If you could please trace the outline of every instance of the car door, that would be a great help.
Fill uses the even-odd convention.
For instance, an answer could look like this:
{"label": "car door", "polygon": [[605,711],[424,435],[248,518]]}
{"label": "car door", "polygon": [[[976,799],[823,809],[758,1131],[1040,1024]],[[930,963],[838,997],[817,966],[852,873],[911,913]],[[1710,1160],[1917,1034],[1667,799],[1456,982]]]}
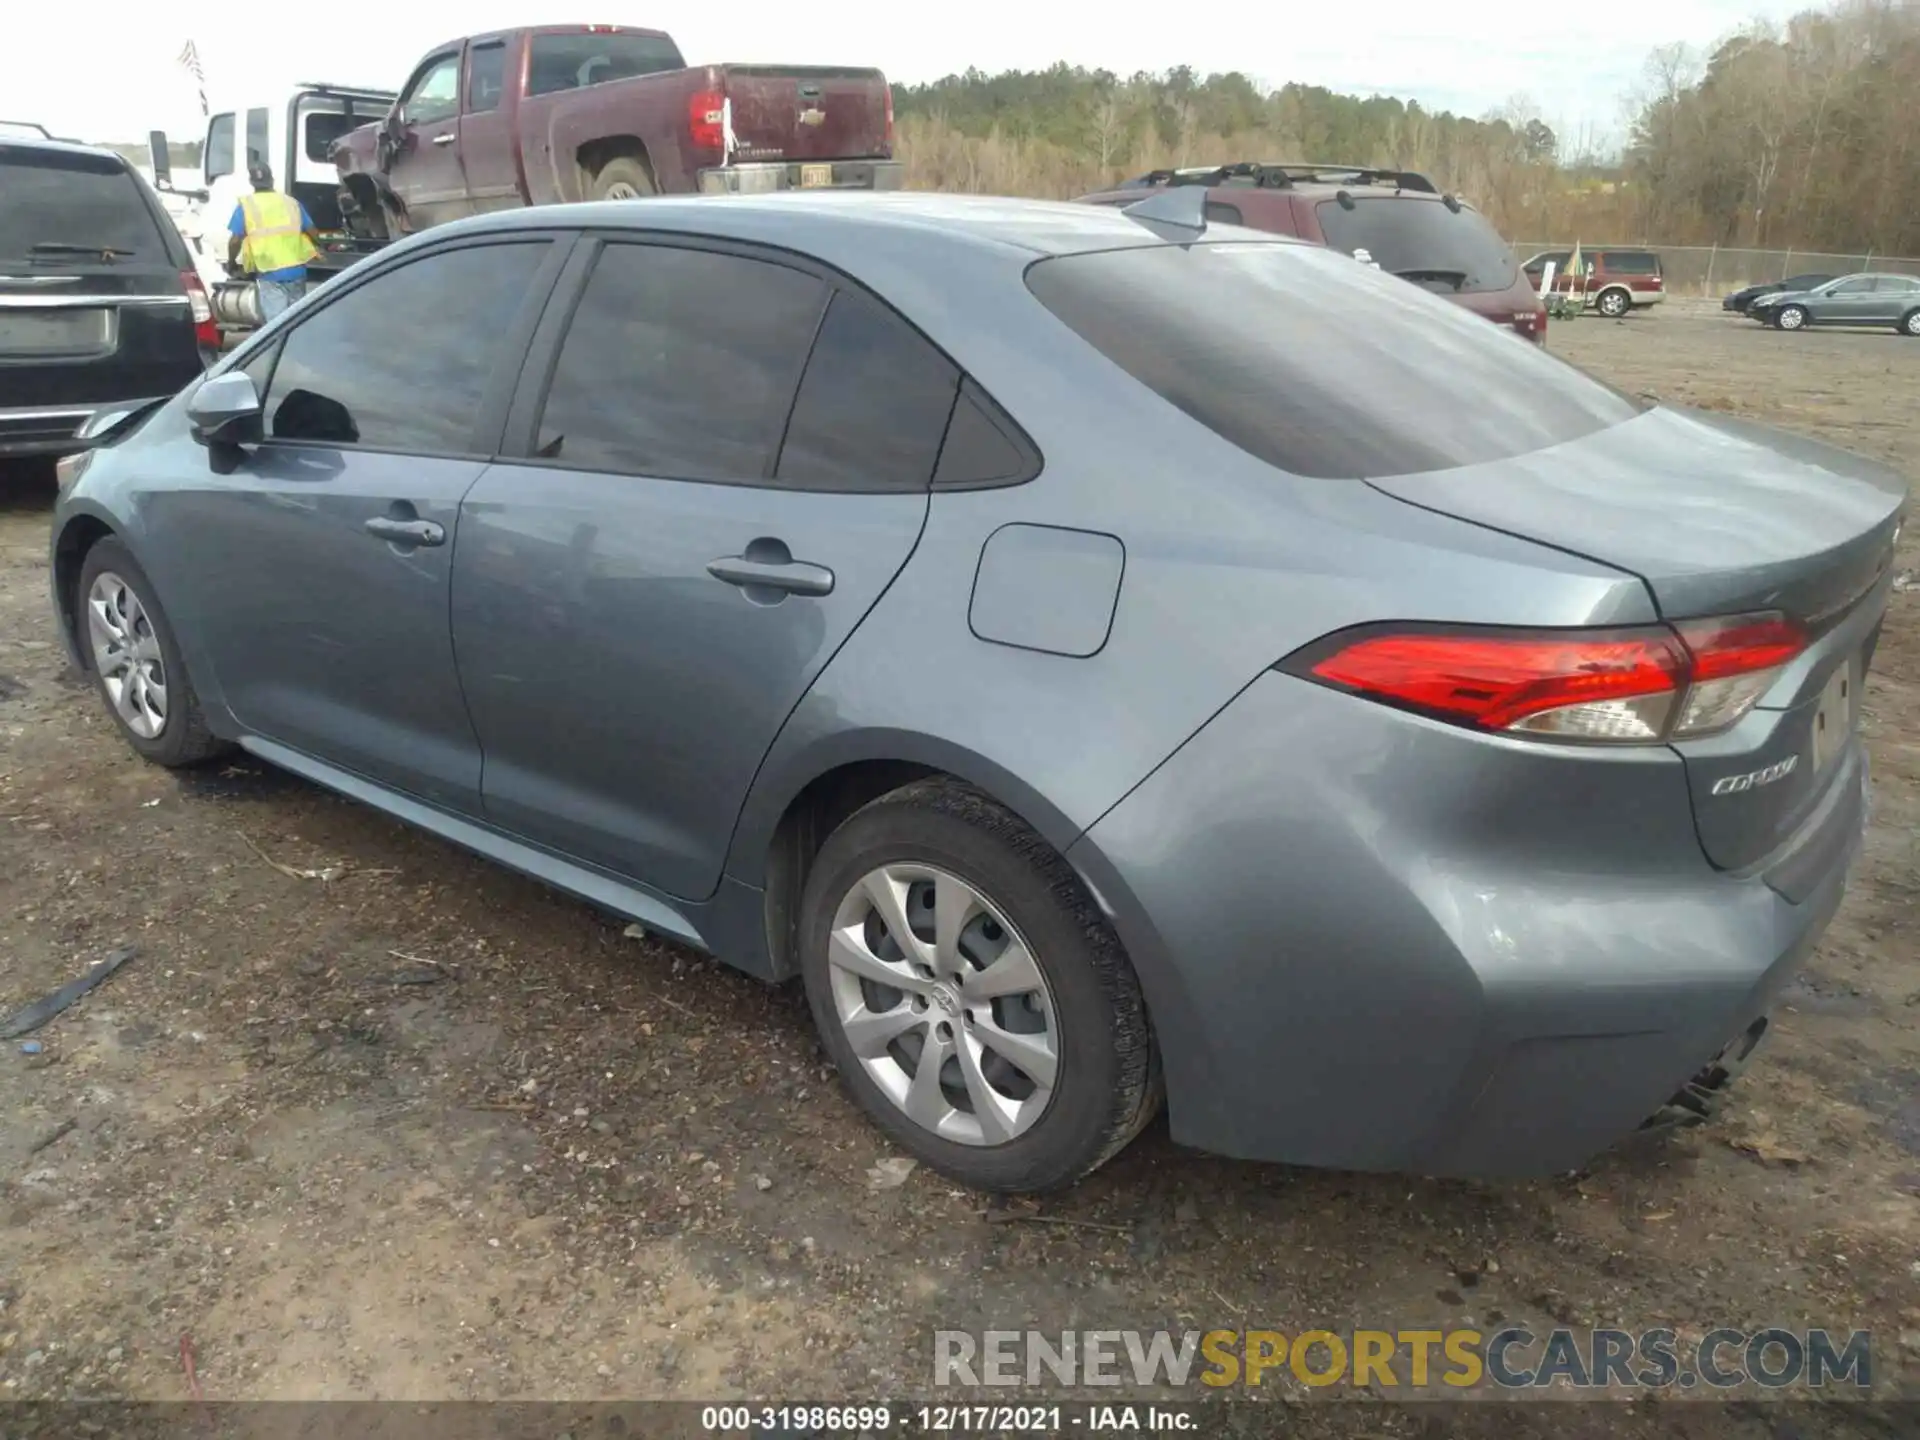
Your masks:
{"label": "car door", "polygon": [[1868,275],[1840,281],[1821,293],[1812,297],[1808,305],[1811,320],[1819,324],[1855,325],[1871,322],[1874,317],[1874,279]]}
{"label": "car door", "polygon": [[451,558],[460,502],[493,450],[528,338],[560,265],[553,236],[517,235],[438,247],[338,287],[244,365],[263,397],[263,439],[236,452],[210,452],[203,482],[155,494],[151,519],[158,554],[191,554],[193,563],[157,581],[182,600],[227,705],[247,731],[447,808],[477,811],[481,756],[460,692],[448,622]]}
{"label": "car door", "polygon": [[594,257],[571,320],[550,309],[508,428],[526,457],[490,466],[462,503],[451,614],[463,685],[485,757],[483,792],[488,818],[522,836],[682,898],[703,898],[716,888],[734,823],[757,768],[794,705],[908,560],[925,520],[931,475],[958,386],[958,371],[885,305],[781,253],[610,238]]}
{"label": "car door", "polygon": [[518,140],[510,124],[514,114],[504,105],[508,48],[504,39],[473,41],[467,49],[458,146],[469,210],[474,213],[519,207],[522,203],[518,170]]}
{"label": "car door", "polygon": [[1899,321],[1914,304],[1920,283],[1903,276],[1882,275],[1873,277],[1874,288],[1861,317],[1865,323],[1893,324]]}
{"label": "car door", "polygon": [[428,59],[416,73],[400,101],[400,128],[389,181],[405,203],[417,229],[471,214],[459,148],[461,50],[455,49]]}

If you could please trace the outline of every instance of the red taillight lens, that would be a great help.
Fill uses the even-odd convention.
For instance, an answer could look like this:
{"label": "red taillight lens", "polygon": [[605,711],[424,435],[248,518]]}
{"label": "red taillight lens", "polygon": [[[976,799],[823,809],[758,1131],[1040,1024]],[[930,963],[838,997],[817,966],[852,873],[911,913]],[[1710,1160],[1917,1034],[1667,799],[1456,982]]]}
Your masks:
{"label": "red taillight lens", "polygon": [[198,345],[205,348],[218,349],[222,340],[214,316],[209,294],[197,273],[191,270],[181,272],[182,282],[188,297]]}
{"label": "red taillight lens", "polygon": [[884,120],[884,141],[890,155],[893,142],[895,122],[894,99],[890,83],[885,83]]}
{"label": "red taillight lens", "polygon": [[1679,625],[1603,631],[1369,630],[1334,648],[1312,647],[1303,666],[1284,667],[1360,695],[1473,727],[1575,740],[1646,743],[1711,733],[1737,723],[1763,695],[1782,666],[1805,646],[1805,634],[1782,615],[1753,615]]}
{"label": "red taillight lens", "polygon": [[691,142],[697,148],[712,150],[723,150],[725,141],[725,95],[719,91],[704,90],[693,93],[688,99],[688,125]]}

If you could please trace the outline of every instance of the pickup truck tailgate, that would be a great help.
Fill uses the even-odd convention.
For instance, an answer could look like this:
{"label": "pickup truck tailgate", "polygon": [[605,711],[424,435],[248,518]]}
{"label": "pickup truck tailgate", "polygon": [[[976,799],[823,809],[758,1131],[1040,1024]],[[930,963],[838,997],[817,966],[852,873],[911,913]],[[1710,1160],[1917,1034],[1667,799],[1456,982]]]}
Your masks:
{"label": "pickup truck tailgate", "polygon": [[724,65],[736,161],[867,158],[890,156],[890,96],[883,72],[873,68]]}

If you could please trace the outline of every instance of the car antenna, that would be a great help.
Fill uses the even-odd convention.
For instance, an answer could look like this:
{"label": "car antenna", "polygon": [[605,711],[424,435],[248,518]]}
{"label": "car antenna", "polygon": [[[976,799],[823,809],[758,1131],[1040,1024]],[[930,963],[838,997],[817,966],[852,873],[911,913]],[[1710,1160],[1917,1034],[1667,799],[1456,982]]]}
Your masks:
{"label": "car antenna", "polygon": [[1194,235],[1203,234],[1207,228],[1205,212],[1206,191],[1203,187],[1169,185],[1145,199],[1123,207],[1121,213],[1156,230],[1162,226],[1190,232]]}

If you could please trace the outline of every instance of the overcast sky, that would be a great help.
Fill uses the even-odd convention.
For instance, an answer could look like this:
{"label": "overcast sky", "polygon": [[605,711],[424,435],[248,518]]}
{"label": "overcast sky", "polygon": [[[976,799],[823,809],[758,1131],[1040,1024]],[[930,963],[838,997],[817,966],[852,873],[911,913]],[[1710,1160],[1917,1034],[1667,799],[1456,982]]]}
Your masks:
{"label": "overcast sky", "polygon": [[93,140],[137,140],[153,127],[187,139],[201,128],[193,85],[175,60],[190,33],[200,50],[215,110],[258,101],[290,83],[322,81],[396,89],[421,51],[450,37],[518,23],[626,21],[669,28],[690,60],[876,64],[897,81],[923,81],[975,66],[987,71],[1044,67],[1059,60],[1125,73],[1186,63],[1202,73],[1238,69],[1271,86],[1294,80],[1358,94],[1384,93],[1477,116],[1524,92],[1569,139],[1584,125],[1609,138],[1622,132],[1623,96],[1639,83],[1649,48],[1675,40],[1706,46],[1760,14],[1780,18],[1802,7],[1782,0],[1614,0],[1600,8],[1522,0],[1376,0],[1368,5],[1231,4],[1221,0],[1181,0],[1132,8],[1039,0],[967,0],[921,7],[908,0],[825,0],[807,5],[751,0],[595,14],[592,6],[536,0],[326,0],[319,4],[258,8],[276,18],[254,20],[249,7],[160,4],[104,8],[31,2],[10,7],[0,59],[0,118],[38,121],[56,132]]}

